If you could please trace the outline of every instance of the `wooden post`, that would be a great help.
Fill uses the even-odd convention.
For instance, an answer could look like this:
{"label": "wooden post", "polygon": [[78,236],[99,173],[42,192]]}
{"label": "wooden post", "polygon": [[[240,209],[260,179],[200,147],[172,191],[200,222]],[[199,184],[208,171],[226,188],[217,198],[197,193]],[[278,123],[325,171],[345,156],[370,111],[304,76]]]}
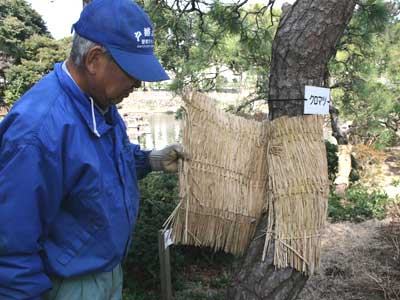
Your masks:
{"label": "wooden post", "polygon": [[172,293],[171,276],[170,259],[169,246],[166,242],[165,235],[166,230],[159,230],[158,238],[159,244],[159,253],[160,267],[161,289],[161,300],[172,300]]}

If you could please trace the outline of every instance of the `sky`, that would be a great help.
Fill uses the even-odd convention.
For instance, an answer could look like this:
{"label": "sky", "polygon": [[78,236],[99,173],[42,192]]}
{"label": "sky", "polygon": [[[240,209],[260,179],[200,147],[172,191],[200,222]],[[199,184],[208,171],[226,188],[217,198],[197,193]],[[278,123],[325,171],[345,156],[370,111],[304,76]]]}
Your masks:
{"label": "sky", "polygon": [[[46,23],[48,29],[51,33],[54,38],[58,39],[72,35],[71,34],[71,27],[79,18],[80,13],[82,9],[82,0],[26,0],[33,5],[32,6],[43,18]],[[275,7],[279,7],[285,2],[293,3],[295,0],[276,0]],[[261,1],[253,0],[250,2],[263,2]]]}
{"label": "sky", "polygon": [[59,39],[71,35],[71,27],[78,19],[83,6],[82,4],[82,0],[27,0],[27,2],[31,3],[33,8],[41,15],[46,23],[48,29],[54,38]]}

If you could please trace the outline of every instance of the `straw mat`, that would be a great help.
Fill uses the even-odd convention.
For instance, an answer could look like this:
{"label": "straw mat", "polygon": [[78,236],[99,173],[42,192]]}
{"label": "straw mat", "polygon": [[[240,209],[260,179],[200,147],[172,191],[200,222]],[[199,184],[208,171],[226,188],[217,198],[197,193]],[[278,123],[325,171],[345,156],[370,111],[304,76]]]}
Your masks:
{"label": "straw mat", "polygon": [[267,210],[269,215],[269,228],[267,228],[266,242],[264,250],[263,259],[265,258],[266,251],[271,240],[275,238],[274,263],[278,268],[291,267],[307,274],[313,274],[319,266],[321,235],[320,234],[325,224],[327,209],[327,203],[329,187],[325,144],[323,140],[323,117],[313,115],[292,118],[282,117],[271,122],[271,138],[268,147],[275,150],[269,152],[266,158],[269,166],[269,193]]}
{"label": "straw mat", "polygon": [[187,244],[208,246],[215,249],[237,254],[243,253],[254,234],[258,220],[263,210],[267,185],[267,160],[264,159],[266,155],[266,124],[234,116],[216,108],[214,101],[199,93],[184,95],[185,108],[183,134],[183,145],[185,150],[190,156],[190,160],[185,161],[180,172],[180,194],[182,201],[174,214],[173,235],[175,242]]}
{"label": "straw mat", "polygon": [[322,137],[322,118],[314,116],[278,119],[271,122],[259,122],[238,117],[216,108],[215,102],[206,96],[195,92],[184,94],[185,111],[183,123],[182,145],[191,158],[183,162],[179,173],[181,202],[164,225],[172,228],[172,237],[175,243],[206,246],[234,254],[243,254],[254,237],[256,227],[263,213],[269,213],[269,226],[266,230],[264,256],[271,240],[275,240],[275,252],[274,264],[278,267],[290,266],[309,275],[318,267],[320,246],[320,232],[325,222],[328,183],[325,147]]}

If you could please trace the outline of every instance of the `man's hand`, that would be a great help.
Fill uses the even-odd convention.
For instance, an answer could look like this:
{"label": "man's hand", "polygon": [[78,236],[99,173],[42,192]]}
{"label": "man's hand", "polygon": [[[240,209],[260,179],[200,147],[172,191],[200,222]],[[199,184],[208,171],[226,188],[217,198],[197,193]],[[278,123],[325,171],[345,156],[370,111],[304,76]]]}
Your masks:
{"label": "man's hand", "polygon": [[153,171],[162,171],[171,173],[173,172],[177,172],[178,168],[178,160],[181,158],[186,158],[186,154],[184,153],[181,144],[172,144],[160,150],[154,150],[150,152],[149,157],[150,164]]}

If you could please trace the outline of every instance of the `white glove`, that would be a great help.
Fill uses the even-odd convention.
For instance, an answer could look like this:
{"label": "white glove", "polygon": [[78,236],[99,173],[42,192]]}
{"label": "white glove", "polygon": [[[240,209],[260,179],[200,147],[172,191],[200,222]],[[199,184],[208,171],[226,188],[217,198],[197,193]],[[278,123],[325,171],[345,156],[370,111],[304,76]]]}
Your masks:
{"label": "white glove", "polygon": [[186,156],[180,144],[171,144],[160,150],[154,150],[150,152],[149,157],[149,161],[153,172],[154,171],[162,171],[171,173],[173,172],[177,172],[178,168],[178,160],[181,158],[185,158]]}

